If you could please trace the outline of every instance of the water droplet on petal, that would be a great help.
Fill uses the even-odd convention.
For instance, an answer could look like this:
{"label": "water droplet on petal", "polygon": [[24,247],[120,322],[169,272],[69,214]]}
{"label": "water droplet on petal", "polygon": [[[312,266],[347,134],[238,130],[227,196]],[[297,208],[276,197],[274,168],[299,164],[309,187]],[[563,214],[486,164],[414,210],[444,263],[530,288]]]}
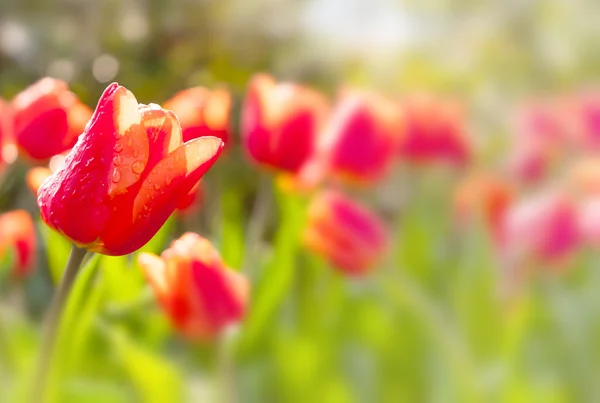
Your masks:
{"label": "water droplet on petal", "polygon": [[114,170],[112,176],[112,180],[114,183],[118,183],[121,179],[121,174],[119,170]]}
{"label": "water droplet on petal", "polygon": [[134,149],[133,153],[133,157],[136,158],[137,158],[139,153],[137,149]]}
{"label": "water droplet on petal", "polygon": [[117,141],[117,143],[115,145],[114,150],[117,152],[121,152],[123,149],[123,145],[122,143]]}
{"label": "water droplet on petal", "polygon": [[120,165],[122,162],[122,157],[120,155],[116,155],[113,160],[113,163],[116,165]]}
{"label": "water droplet on petal", "polygon": [[171,183],[172,182],[172,178],[170,176],[166,176],[165,181],[165,182],[168,187]]}
{"label": "water droplet on petal", "polygon": [[132,165],[132,171],[137,174],[141,174],[144,170],[145,166],[143,162],[139,161],[135,161]]}
{"label": "water droplet on petal", "polygon": [[128,135],[127,144],[130,148],[132,145],[132,137],[130,136],[129,137]]}
{"label": "water droplet on petal", "polygon": [[158,189],[159,191],[161,187],[160,184],[156,183],[155,185],[154,183],[154,189],[158,191]]}

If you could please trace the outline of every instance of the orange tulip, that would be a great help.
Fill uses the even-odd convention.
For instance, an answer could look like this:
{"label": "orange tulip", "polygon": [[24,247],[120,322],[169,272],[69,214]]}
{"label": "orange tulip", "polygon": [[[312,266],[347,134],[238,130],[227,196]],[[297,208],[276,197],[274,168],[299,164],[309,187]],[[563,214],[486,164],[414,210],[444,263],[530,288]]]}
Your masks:
{"label": "orange tulip", "polygon": [[247,279],[241,274],[226,268],[217,251],[209,241],[194,233],[186,233],[159,256],[148,253],[140,254],[138,261],[164,310],[175,328],[191,339],[210,340],[223,331],[225,327],[241,320],[245,314],[249,296],[250,285]]}
{"label": "orange tulip", "polygon": [[58,170],[45,180],[38,192],[38,202],[43,220],[52,228],[63,234],[78,246],[94,252],[111,255],[123,255],[133,252],[149,241],[174,211],[181,198],[185,197],[221,154],[223,141],[215,137],[202,137],[182,144],[181,131],[178,121],[174,114],[155,105],[138,105],[133,93],[113,82],[104,92],[89,125]]}
{"label": "orange tulip", "polygon": [[69,91],[67,84],[63,81],[51,78],[43,78],[20,93],[13,99],[11,106],[13,117],[13,128],[15,139],[20,151],[33,160],[46,160],[73,147],[78,137],[83,131],[92,114],[90,109],[79,101],[75,94]]}
{"label": "orange tulip", "polygon": [[454,207],[457,218],[461,221],[469,221],[473,219],[476,214],[481,213],[488,228],[492,230],[495,235],[499,235],[503,217],[511,203],[514,193],[513,187],[507,182],[490,174],[484,173],[476,173],[465,178],[456,188],[454,194]]}
{"label": "orange tulip", "polygon": [[336,268],[349,275],[357,276],[366,274],[372,269],[385,251],[387,244],[387,233],[383,224],[374,214],[365,207],[355,202],[337,191],[327,190],[315,196],[309,207],[306,228],[303,235],[304,244],[308,249],[330,261]]}
{"label": "orange tulip", "polygon": [[400,145],[400,157],[409,162],[418,164],[436,162],[444,162],[463,166],[470,158],[472,153],[471,144],[466,134],[460,105],[454,101],[438,100],[427,97],[410,98],[403,106],[406,116],[406,135]]}
{"label": "orange tulip", "polygon": [[14,259],[13,272],[16,277],[24,277],[34,268],[35,256],[37,244],[34,224],[30,214],[24,210],[16,210],[0,214],[0,257],[3,257],[8,249],[12,249],[15,254]]}
{"label": "orange tulip", "polygon": [[345,91],[335,107],[328,125],[324,132],[319,148],[319,159],[324,160],[328,171],[335,177],[356,183],[367,184],[380,179],[387,173],[394,160],[395,153],[404,131],[402,116],[396,105],[392,102],[374,93],[363,93],[356,91]]}
{"label": "orange tulip", "polygon": [[307,161],[312,157],[315,150],[317,136],[327,111],[327,103],[321,95],[306,87],[292,83],[276,83],[272,77],[265,75],[256,75],[249,84],[243,107],[241,128],[244,148],[250,159],[257,163],[279,171],[295,174],[299,172]]}
{"label": "orange tulip", "polygon": [[173,97],[164,104],[164,108],[175,112],[180,122],[182,129],[182,136],[184,142],[197,138],[207,136],[214,136],[220,138],[227,146],[230,136],[230,131],[229,122],[232,103],[230,94],[224,89],[209,90],[203,87],[194,87],[176,93]]}

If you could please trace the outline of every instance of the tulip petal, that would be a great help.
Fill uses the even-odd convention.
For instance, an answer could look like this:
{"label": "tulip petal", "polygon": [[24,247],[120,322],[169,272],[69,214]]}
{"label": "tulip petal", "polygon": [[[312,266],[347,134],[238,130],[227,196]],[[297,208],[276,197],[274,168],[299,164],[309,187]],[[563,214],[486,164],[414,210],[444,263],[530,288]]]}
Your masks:
{"label": "tulip petal", "polygon": [[[134,95],[128,89],[118,86],[111,97],[101,99],[96,112],[101,116],[105,108],[112,113],[112,122],[104,118],[102,130],[106,130],[114,134],[114,154],[108,180],[109,185],[108,192],[111,197],[125,192],[127,188],[138,181],[146,167],[149,155],[149,143],[138,108],[138,104]],[[92,119],[92,127],[95,122],[100,119]]]}
{"label": "tulip petal", "polygon": [[150,168],[167,155],[179,147],[182,143],[182,134],[181,127],[177,118],[173,112],[166,110],[155,104],[141,105],[139,109],[146,131],[149,143],[149,154],[148,167]]}
{"label": "tulip petal", "polygon": [[180,199],[184,197],[214,163],[222,151],[223,141],[215,137],[203,137],[183,144],[155,166],[144,180],[134,201],[131,215],[132,225],[124,226],[121,232],[114,231],[103,235],[103,253],[115,255],[127,254],[139,248],[149,241],[174,211]]}

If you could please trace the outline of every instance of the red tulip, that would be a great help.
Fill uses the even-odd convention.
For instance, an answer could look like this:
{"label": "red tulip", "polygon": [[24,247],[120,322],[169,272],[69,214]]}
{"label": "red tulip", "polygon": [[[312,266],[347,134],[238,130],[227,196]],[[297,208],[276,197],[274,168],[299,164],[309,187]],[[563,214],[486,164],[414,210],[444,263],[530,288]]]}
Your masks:
{"label": "red tulip", "polygon": [[400,154],[402,158],[412,163],[421,163],[442,162],[460,165],[466,164],[472,155],[471,144],[466,134],[460,105],[456,102],[423,97],[409,99],[404,106],[406,117],[406,135],[400,145]]}
{"label": "red tulip", "polygon": [[217,251],[209,241],[194,233],[187,233],[172,243],[170,248],[164,251],[160,257],[149,253],[140,254],[138,261],[162,306],[176,329],[188,337],[195,339],[208,340],[214,338],[227,326],[241,320],[245,314],[249,296],[250,284],[244,275],[226,268]]}
{"label": "red tulip", "polygon": [[363,275],[371,270],[385,251],[387,242],[387,233],[383,224],[376,216],[365,207],[355,202],[339,192],[328,190],[316,195],[310,204],[308,212],[307,226],[304,232],[303,239],[305,245],[308,249],[330,261],[337,268],[346,274],[356,276]]}
{"label": "red tulip", "polygon": [[292,83],[276,83],[272,77],[265,75],[257,75],[250,82],[243,107],[241,128],[244,147],[248,156],[257,163],[277,170],[295,174],[299,172],[307,160],[313,156],[318,133],[327,110],[327,104],[323,97],[311,89]]}
{"label": "red tulip", "polygon": [[155,105],[138,105],[133,93],[113,82],[103,93],[90,123],[59,169],[42,184],[37,197],[42,219],[52,228],[60,232],[77,245],[92,251],[110,255],[123,255],[134,251],[149,241],[175,209],[180,199],[184,197],[216,160],[222,151],[223,141],[214,137],[202,137],[182,144],[180,126],[174,114]]}
{"label": "red tulip", "polygon": [[83,131],[91,115],[91,110],[85,105],[81,103],[74,93],[70,92],[66,83],[60,80],[49,78],[44,78],[29,87],[17,95],[12,102],[11,106],[13,113],[13,129],[16,142],[20,150],[28,157],[35,160],[46,160],[73,147],[78,137]]}
{"label": "red tulip", "polygon": [[485,224],[492,231],[495,236],[499,237],[503,218],[513,199],[514,188],[507,182],[490,174],[481,172],[466,177],[456,188],[454,194],[454,209],[458,219],[461,221],[471,221],[475,218],[477,218],[477,214],[481,214]]}
{"label": "red tulip", "polygon": [[223,89],[209,90],[203,87],[194,87],[176,93],[173,97],[164,104],[164,108],[175,112],[180,122],[182,129],[182,134],[184,142],[197,138],[207,136],[214,136],[222,139],[225,144],[227,144],[230,136],[230,129],[229,124],[232,101],[229,93]]}
{"label": "red tulip", "polygon": [[34,224],[30,214],[24,210],[14,210],[0,215],[0,257],[3,257],[8,249],[12,249],[15,254],[14,259],[13,272],[15,276],[22,277],[28,274],[34,267],[36,249],[37,245]]}
{"label": "red tulip", "polygon": [[394,160],[395,153],[404,131],[401,113],[394,103],[374,93],[363,93],[355,91],[346,91],[336,105],[328,125],[324,132],[319,148],[319,159],[324,160],[327,170],[335,177],[356,183],[367,184],[380,179],[386,174]]}

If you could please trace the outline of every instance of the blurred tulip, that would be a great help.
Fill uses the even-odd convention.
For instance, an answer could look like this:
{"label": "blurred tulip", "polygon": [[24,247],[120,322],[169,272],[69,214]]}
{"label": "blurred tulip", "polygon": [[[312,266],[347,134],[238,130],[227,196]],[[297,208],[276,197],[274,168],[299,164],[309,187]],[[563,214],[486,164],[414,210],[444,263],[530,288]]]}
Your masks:
{"label": "blurred tulip", "polygon": [[405,102],[402,108],[406,117],[406,134],[399,146],[401,158],[411,163],[422,164],[437,162],[441,162],[464,166],[470,159],[472,154],[472,145],[466,133],[466,129],[461,106],[458,102],[427,97],[415,97]]}
{"label": "blurred tulip", "polygon": [[503,240],[501,246],[503,253],[511,259],[530,260],[547,264],[560,264],[567,258],[580,246],[582,235],[579,225],[577,207],[575,203],[567,194],[556,191],[527,198],[513,205],[506,213],[503,225]]}
{"label": "blurred tulip", "polygon": [[303,235],[304,244],[308,249],[330,261],[334,266],[346,274],[356,276],[363,275],[371,271],[386,249],[388,236],[383,223],[370,211],[365,207],[355,202],[337,191],[327,190],[314,197],[309,207],[306,228]]}
{"label": "blurred tulip", "polygon": [[551,166],[557,162],[563,155],[568,144],[567,127],[565,121],[561,118],[560,109],[556,103],[549,100],[534,100],[522,105],[518,111],[514,129],[515,136],[511,145],[513,150],[510,154],[509,168],[518,180],[528,183],[538,181],[546,176]]}
{"label": "blurred tulip", "polygon": [[15,276],[20,277],[26,276],[34,267],[37,244],[34,224],[30,214],[24,210],[16,210],[0,214],[0,258],[5,256],[7,249],[12,249],[15,254],[14,259],[13,272]]}
{"label": "blurred tulip", "polygon": [[402,116],[396,105],[378,94],[354,91],[345,91],[335,107],[333,114],[323,135],[319,149],[319,157],[327,161],[327,170],[335,177],[352,182],[362,184],[368,184],[381,179],[387,172],[394,160],[395,153],[404,132]]}
{"label": "blurred tulip", "polygon": [[52,157],[47,167],[38,166],[30,168],[26,176],[26,183],[29,189],[33,194],[35,196],[37,196],[39,189],[45,180],[47,178],[57,171],[65,160],[67,154],[59,154]]}
{"label": "blurred tulip", "polygon": [[507,182],[490,174],[481,172],[466,177],[456,188],[454,194],[454,209],[458,219],[463,222],[471,222],[476,219],[478,214],[481,214],[486,225],[492,232],[495,236],[499,236],[503,217],[507,210],[513,198],[513,187]]}
{"label": "blurred tulip", "polygon": [[318,93],[306,87],[292,83],[276,83],[272,77],[265,75],[256,75],[249,84],[243,107],[241,127],[244,148],[248,156],[255,162],[273,169],[294,174],[298,173],[314,152],[318,134],[328,109],[326,100]]}
{"label": "blurred tulip", "polygon": [[44,78],[30,86],[15,97],[11,104],[13,116],[13,128],[15,139],[20,151],[33,160],[46,160],[73,147],[78,137],[83,131],[92,114],[90,109],[78,100],[75,94],[69,91],[68,86],[65,82],[52,78]]}
{"label": "blurred tulip", "polygon": [[183,141],[186,142],[193,139],[206,136],[214,136],[220,138],[227,146],[230,136],[230,129],[229,124],[232,101],[229,93],[224,89],[209,90],[203,87],[194,87],[176,93],[173,97],[164,104],[164,108],[168,110],[172,110],[177,116],[181,124]]}
{"label": "blurred tulip", "polygon": [[149,253],[141,253],[138,259],[139,264],[153,288],[163,308],[176,328],[186,336],[194,339],[209,340],[215,337],[229,325],[238,322],[244,317],[249,298],[250,284],[244,275],[226,268],[218,252],[209,241],[194,233],[188,233],[173,242],[159,257]]}
{"label": "blurred tulip", "polygon": [[222,151],[223,141],[215,137],[204,137],[182,144],[180,126],[174,114],[155,105],[138,105],[133,93],[113,82],[103,93],[90,123],[59,169],[43,183],[39,190],[38,198],[42,219],[52,228],[60,232],[78,246],[99,253],[111,255],[123,255],[134,251],[150,240],[175,209],[181,198],[185,197],[216,160]]}

